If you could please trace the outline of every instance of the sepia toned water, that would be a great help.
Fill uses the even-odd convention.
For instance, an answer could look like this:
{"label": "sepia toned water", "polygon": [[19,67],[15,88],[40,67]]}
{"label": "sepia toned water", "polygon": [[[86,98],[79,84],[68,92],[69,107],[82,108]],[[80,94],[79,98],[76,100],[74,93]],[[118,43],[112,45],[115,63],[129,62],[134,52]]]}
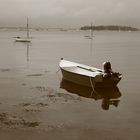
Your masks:
{"label": "sepia toned water", "polygon": [[[57,93],[62,93],[70,98],[63,98],[67,100],[68,103],[64,103],[64,105],[53,104],[48,113],[52,114],[47,118],[42,115],[41,119],[43,119],[42,127],[44,128],[48,125],[46,120],[53,121],[57,123],[62,121],[64,124],[64,128],[57,129],[48,133],[49,139],[56,139],[58,135],[61,140],[64,139],[107,139],[111,140],[138,139],[140,126],[140,92],[140,64],[139,60],[140,56],[140,32],[106,32],[108,31],[94,32],[94,37],[92,43],[90,39],[86,39],[84,36],[90,33],[87,31],[31,31],[32,42],[28,44],[26,43],[15,42],[13,37],[26,35],[26,33],[22,31],[6,31],[0,31],[0,85],[1,89],[0,94],[0,102],[5,101],[8,105],[8,102],[12,102],[11,104],[17,103],[25,99],[31,98],[37,96],[28,93],[30,92],[25,88],[30,87],[45,91],[46,91],[46,87]],[[101,68],[104,61],[110,61],[112,65],[112,69],[123,74],[123,77],[118,86],[121,95],[119,98],[119,103],[117,107],[110,105],[108,110],[103,110],[101,100],[97,100],[85,97],[81,97],[82,101],[79,100],[75,101],[72,93],[68,92],[60,87],[62,77],[59,68],[59,62],[62,57],[67,60],[76,62],[96,67]],[[69,103],[71,97],[74,101]],[[35,135],[29,134],[35,139]],[[27,138],[23,134],[22,139]],[[10,109],[5,107],[5,111]],[[64,101],[60,100],[61,104]]]}

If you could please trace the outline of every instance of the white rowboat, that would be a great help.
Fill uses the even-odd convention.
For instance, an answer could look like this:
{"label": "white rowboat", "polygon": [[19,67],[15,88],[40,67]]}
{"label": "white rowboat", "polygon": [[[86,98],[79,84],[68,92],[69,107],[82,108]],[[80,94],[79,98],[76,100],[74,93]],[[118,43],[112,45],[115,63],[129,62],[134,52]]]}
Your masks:
{"label": "white rowboat", "polygon": [[103,76],[105,75],[104,70],[92,67],[77,63],[69,61],[62,59],[61,59],[59,64],[63,77],[63,79],[82,85],[90,87],[109,87],[116,86],[121,79],[122,77],[122,75],[118,73],[111,73],[109,77]]}

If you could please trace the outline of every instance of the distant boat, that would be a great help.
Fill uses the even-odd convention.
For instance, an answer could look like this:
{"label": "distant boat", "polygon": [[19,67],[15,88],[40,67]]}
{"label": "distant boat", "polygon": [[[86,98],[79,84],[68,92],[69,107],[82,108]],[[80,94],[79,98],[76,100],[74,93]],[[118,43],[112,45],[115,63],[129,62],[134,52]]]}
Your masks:
{"label": "distant boat", "polygon": [[101,107],[102,105],[102,109],[107,110],[108,110],[110,105],[112,105],[116,107],[117,107],[120,101],[121,100],[117,99],[121,97],[121,93],[118,87],[114,86],[116,87],[102,88],[97,88],[94,90],[90,87],[85,86],[81,86],[81,85],[70,82],[66,80],[62,79],[61,83],[60,84],[60,88],[64,89],[69,92],[73,94],[77,94],[78,96],[82,96],[82,97],[94,99],[95,101],[100,100],[102,100]]}
{"label": "distant boat", "polygon": [[24,37],[18,37],[20,36],[16,37],[15,41],[18,42],[31,42],[29,35],[29,30],[28,17],[27,19],[27,28],[26,29],[27,33],[27,37],[22,38]]}
{"label": "distant boat", "polygon": [[77,63],[69,61],[62,59],[61,59],[59,64],[63,77],[63,79],[70,81],[74,83],[79,84],[84,86],[93,87],[109,87],[116,86],[118,84],[122,77],[122,74],[117,73],[113,72],[109,72],[108,66],[105,66],[109,64],[104,64],[104,70],[103,70],[96,68],[92,67]]}
{"label": "distant boat", "polygon": [[93,35],[92,23],[91,24],[91,25],[90,29],[91,27],[90,31],[90,35],[85,35],[84,37],[87,39],[93,39],[94,36]]}

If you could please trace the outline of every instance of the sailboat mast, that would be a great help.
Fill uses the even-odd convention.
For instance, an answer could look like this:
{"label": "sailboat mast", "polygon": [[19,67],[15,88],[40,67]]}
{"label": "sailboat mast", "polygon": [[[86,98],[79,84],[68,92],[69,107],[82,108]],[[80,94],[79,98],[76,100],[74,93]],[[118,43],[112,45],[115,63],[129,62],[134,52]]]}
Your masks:
{"label": "sailboat mast", "polygon": [[29,29],[28,18],[27,19],[27,38],[29,38]]}
{"label": "sailboat mast", "polygon": [[91,37],[92,39],[93,37],[93,27],[92,26],[93,26],[91,22]]}

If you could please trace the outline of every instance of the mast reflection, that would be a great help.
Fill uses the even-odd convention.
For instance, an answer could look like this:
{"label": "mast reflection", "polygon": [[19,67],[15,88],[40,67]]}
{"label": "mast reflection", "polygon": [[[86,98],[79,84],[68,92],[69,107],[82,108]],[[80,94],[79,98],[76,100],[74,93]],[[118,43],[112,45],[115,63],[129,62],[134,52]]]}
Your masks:
{"label": "mast reflection", "polygon": [[118,98],[121,97],[121,94],[118,87],[114,86],[116,87],[106,88],[97,88],[93,90],[93,88],[91,87],[83,86],[70,82],[66,80],[62,79],[61,83],[60,84],[60,88],[64,89],[69,92],[75,94],[79,95],[80,96],[88,98],[92,98],[97,101],[98,100],[102,100],[102,101],[101,105],[102,109],[107,110],[109,110],[109,106],[112,105],[116,107],[117,107],[120,101]]}
{"label": "mast reflection", "polygon": [[29,42],[27,42],[27,49],[26,53],[27,63],[29,60],[29,55],[30,47],[31,43]]}

